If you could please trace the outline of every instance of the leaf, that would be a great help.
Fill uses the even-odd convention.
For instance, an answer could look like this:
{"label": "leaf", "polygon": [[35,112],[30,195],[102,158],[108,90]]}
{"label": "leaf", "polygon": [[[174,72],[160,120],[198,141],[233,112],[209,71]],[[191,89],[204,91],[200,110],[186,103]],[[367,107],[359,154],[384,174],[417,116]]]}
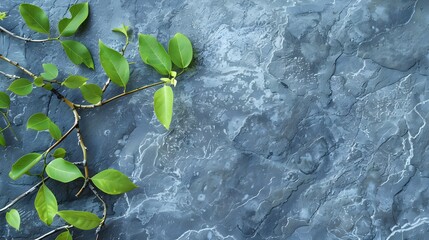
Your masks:
{"label": "leaf", "polygon": [[10,106],[10,99],[9,95],[3,92],[0,92],[0,109],[8,109]]}
{"label": "leaf", "polygon": [[180,68],[184,68],[188,67],[192,60],[193,56],[193,52],[192,45],[189,39],[184,35],[180,33],[176,33],[176,34],[169,42],[169,46],[168,51],[171,57],[172,62],[178,67]]}
{"label": "leaf", "polygon": [[55,158],[64,158],[66,154],[66,150],[63,148],[58,148],[54,151],[53,156]]}
{"label": "leaf", "polygon": [[170,86],[164,86],[156,91],[154,95],[154,110],[157,118],[160,123],[168,130],[170,126],[171,120],[172,122],[173,108],[173,99],[174,97],[172,89]]}
{"label": "leaf", "polygon": [[56,237],[55,240],[73,240],[72,236],[68,230],[64,232],[63,232]]}
{"label": "leaf", "polygon": [[43,77],[39,77],[35,78],[33,82],[35,86],[40,87],[42,87],[44,84]]}
{"label": "leaf", "polygon": [[50,126],[51,122],[51,121],[45,114],[41,113],[36,113],[36,114],[31,115],[27,122],[27,129],[32,129],[37,131],[41,131],[48,130]]}
{"label": "leaf", "polygon": [[95,214],[88,212],[82,211],[66,210],[62,210],[64,211],[59,211],[58,214],[63,220],[70,224],[79,229],[86,230],[90,230],[97,227],[101,223],[101,219],[96,216]]}
{"label": "leaf", "polygon": [[20,78],[12,82],[8,89],[10,91],[20,96],[25,96],[31,93],[33,89],[33,87],[32,83],[28,80],[24,78]]}
{"label": "leaf", "polygon": [[55,196],[49,188],[44,184],[43,183],[40,187],[35,199],[34,205],[40,219],[49,226],[50,225],[52,224],[54,218],[58,211],[58,206],[57,201]]}
{"label": "leaf", "polygon": [[69,10],[71,14],[72,18],[64,18],[59,22],[58,27],[61,36],[68,37],[68,36],[72,36],[77,30],[82,23],[86,20],[88,16],[89,8],[87,1],[86,3],[81,3],[73,5]]}
{"label": "leaf", "polygon": [[51,135],[53,139],[58,140],[62,137],[62,135],[61,131],[57,125],[51,121],[48,129],[50,134]]}
{"label": "leaf", "polygon": [[86,46],[79,42],[71,40],[63,40],[65,41],[61,41],[61,43],[65,52],[68,57],[74,64],[78,65],[84,63],[88,68],[93,69],[94,69],[94,65],[93,60],[91,54]]}
{"label": "leaf", "polygon": [[118,28],[115,28],[111,31],[121,33],[125,35],[126,39],[130,38],[129,37],[128,33],[129,29],[129,27],[124,25],[123,23],[122,26]]}
{"label": "leaf", "polygon": [[62,158],[56,158],[48,164],[46,168],[46,172],[48,176],[55,180],[65,183],[71,182],[72,181],[78,178],[84,177],[81,172],[77,166],[67,161]]}
{"label": "leaf", "polygon": [[6,146],[6,142],[3,132],[0,132],[0,145],[4,147]]}
{"label": "leaf", "polygon": [[97,188],[104,192],[108,194],[115,195],[125,193],[138,187],[128,179],[129,178],[122,173],[114,169],[107,169],[97,174],[91,178],[91,180]]}
{"label": "leaf", "polygon": [[46,14],[42,9],[37,6],[30,4],[20,4],[19,9],[20,13],[29,28],[40,33],[44,33],[49,35],[50,31],[50,25],[49,20]]}
{"label": "leaf", "polygon": [[19,212],[15,209],[11,209],[10,211],[6,213],[6,219],[7,223],[18,231],[19,231],[20,225],[20,216]]}
{"label": "leaf", "polygon": [[84,84],[85,84],[88,79],[84,77],[76,75],[72,75],[65,79],[65,81],[61,84],[71,89],[79,88],[80,87]]}
{"label": "leaf", "polygon": [[40,75],[46,80],[51,80],[55,79],[58,75],[58,68],[53,64],[52,64],[48,63],[50,64],[44,64],[42,65],[45,72]]}
{"label": "leaf", "polygon": [[98,85],[94,84],[86,84],[82,86],[81,85],[80,89],[83,96],[85,100],[92,104],[96,104],[100,102],[102,98],[102,90]]}
{"label": "leaf", "polygon": [[158,42],[156,38],[150,35],[143,34],[139,34],[139,52],[143,62],[153,67],[158,72],[163,75],[169,75],[172,67],[170,56],[167,53],[162,45]]}
{"label": "leaf", "polygon": [[14,163],[10,172],[9,173],[9,177],[14,180],[16,180],[21,177],[21,176],[27,172],[36,164],[42,159],[42,155],[37,153],[30,153],[23,156]]}
{"label": "leaf", "polygon": [[129,64],[127,60],[118,52],[110,48],[103,44],[101,40],[99,42],[99,47],[100,61],[103,68],[107,75],[111,80],[113,82],[119,86],[126,88],[126,84],[128,83],[130,73],[129,68]]}

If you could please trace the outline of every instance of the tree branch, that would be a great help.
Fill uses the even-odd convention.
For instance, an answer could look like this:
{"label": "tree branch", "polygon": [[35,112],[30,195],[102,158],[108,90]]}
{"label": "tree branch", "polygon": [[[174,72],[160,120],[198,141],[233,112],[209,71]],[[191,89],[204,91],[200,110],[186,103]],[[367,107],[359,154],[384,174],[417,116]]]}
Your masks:
{"label": "tree branch", "polygon": [[0,32],[4,32],[12,37],[28,42],[38,42],[36,43],[46,42],[59,39],[60,38],[55,38],[39,39],[35,40],[35,39],[28,38],[19,36],[1,26],[0,27]]}
{"label": "tree branch", "polygon": [[41,240],[59,231],[69,229],[73,227],[73,225],[65,225],[60,227],[59,227],[50,231],[50,232],[43,234],[43,235],[36,238],[33,240]]}
{"label": "tree branch", "polygon": [[94,187],[90,182],[88,185],[91,190],[98,199],[99,199],[103,206],[103,216],[101,220],[102,220],[99,225],[97,229],[96,230],[96,240],[100,239],[99,238],[99,234],[101,230],[102,227],[104,226],[107,214],[107,207],[106,203],[98,193]]}
{"label": "tree branch", "polygon": [[2,71],[0,71],[0,74],[3,75],[8,78],[13,80],[16,79],[21,78],[19,76],[11,74],[6,73]]}
{"label": "tree branch", "polygon": [[27,69],[23,67],[16,62],[11,60],[3,55],[1,53],[0,55],[0,59],[3,60],[16,67],[25,73],[33,78],[34,78],[38,77],[33,73]]}

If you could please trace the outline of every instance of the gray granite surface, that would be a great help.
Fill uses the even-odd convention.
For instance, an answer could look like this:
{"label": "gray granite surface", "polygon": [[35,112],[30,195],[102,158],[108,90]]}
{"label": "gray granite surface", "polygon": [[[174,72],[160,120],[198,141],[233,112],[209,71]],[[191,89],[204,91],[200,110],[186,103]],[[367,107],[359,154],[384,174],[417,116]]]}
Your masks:
{"label": "gray granite surface", "polygon": [[[157,81],[159,75],[141,63],[136,44],[137,33],[154,34],[164,45],[177,31],[188,35],[196,48],[193,68],[180,77],[175,93],[174,118],[171,130],[167,131],[155,120],[152,108],[152,90],[136,94],[95,110],[83,110],[81,127],[88,147],[91,172],[114,167],[128,175],[140,188],[121,196],[106,196],[109,216],[100,239],[187,239],[230,240],[253,239],[351,239],[429,239],[429,127],[426,123],[429,113],[429,40],[429,2],[425,0],[198,0],[173,1],[90,0],[90,17],[75,39],[83,42],[90,48],[97,66],[95,72],[70,64],[58,43],[25,43],[0,33],[0,52],[36,72],[42,72],[41,63],[52,62],[59,64],[61,77],[81,73],[100,85],[106,80],[97,57],[98,38],[115,49],[121,49],[123,38],[110,30],[122,23],[132,26],[133,42],[125,55],[133,63],[131,88]],[[43,150],[52,143],[48,134],[25,130],[26,119],[35,112],[45,112],[65,131],[72,123],[72,117],[66,106],[46,91],[35,90],[31,98],[12,95],[13,102],[10,113],[18,142],[9,130],[6,134],[11,146],[1,151],[0,186],[0,207],[36,182],[36,178],[26,177],[14,182],[7,175],[13,162],[26,152]],[[19,233],[6,225],[4,216],[0,216],[0,237],[6,239],[30,239],[51,230],[36,219],[33,195],[16,205],[22,215],[23,228]],[[101,215],[101,206],[88,190],[79,198],[73,197],[81,183],[65,185],[48,182],[58,197],[61,209],[87,210]],[[0,24],[17,34],[38,38],[44,37],[30,31],[18,17],[19,0],[5,0],[0,2],[0,11],[8,11],[9,17]],[[29,2],[39,5],[48,12],[53,26],[66,15],[69,5],[78,1],[35,0]],[[70,150],[69,160],[80,161],[80,152],[74,136],[61,145]],[[73,230],[74,239],[93,239],[94,233]],[[81,101],[78,91],[63,92],[77,103]],[[8,73],[23,74],[1,62],[0,68]],[[121,90],[112,87],[106,94],[113,95]],[[0,86],[5,88],[9,81],[2,76]],[[62,226],[57,217],[53,226]]]}

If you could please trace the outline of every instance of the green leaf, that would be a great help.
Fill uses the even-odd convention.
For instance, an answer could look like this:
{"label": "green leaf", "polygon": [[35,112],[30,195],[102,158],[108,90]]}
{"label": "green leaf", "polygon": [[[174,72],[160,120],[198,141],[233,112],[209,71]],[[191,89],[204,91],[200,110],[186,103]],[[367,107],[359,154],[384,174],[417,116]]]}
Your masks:
{"label": "green leaf", "polygon": [[72,36],[77,30],[82,23],[86,20],[88,16],[89,8],[87,1],[86,3],[81,3],[73,5],[69,10],[71,14],[72,18],[64,18],[59,22],[58,27],[61,36],[68,37],[68,36]]}
{"label": "green leaf", "polygon": [[68,230],[64,232],[63,232],[56,237],[55,240],[73,240],[72,236]]}
{"label": "green leaf", "polygon": [[88,79],[84,77],[76,75],[72,75],[67,78],[66,78],[64,82],[62,82],[62,85],[64,85],[69,88],[72,89],[78,88],[85,84]]}
{"label": "green leaf", "polygon": [[111,31],[121,33],[125,35],[126,39],[130,38],[129,37],[128,33],[129,29],[129,27],[124,25],[123,23],[122,26],[118,28],[115,28]]}
{"label": "green leaf", "polygon": [[93,69],[94,69],[94,65],[93,60],[91,54],[86,46],[79,42],[71,40],[63,40],[65,41],[61,41],[61,43],[65,52],[68,57],[74,64],[78,65],[84,63],[88,68]]}
{"label": "green leaf", "polygon": [[44,84],[43,77],[39,77],[35,78],[33,82],[35,86],[40,87],[42,87]]}
{"label": "green leaf", "polygon": [[53,139],[58,140],[62,137],[62,135],[61,131],[57,125],[51,121],[48,129],[50,134],[51,135]]}
{"label": "green leaf", "polygon": [[44,64],[42,65],[45,72],[40,75],[46,80],[51,80],[55,79],[58,75],[58,68],[53,64],[47,63],[49,64]]}
{"label": "green leaf", "polygon": [[33,87],[32,83],[28,80],[24,78],[20,78],[12,82],[8,89],[10,91],[11,91],[16,94],[21,96],[25,96],[31,93],[33,89]]}
{"label": "green leaf", "polygon": [[169,46],[168,51],[171,57],[172,62],[178,67],[180,68],[184,68],[188,67],[192,60],[193,56],[193,52],[192,45],[189,39],[184,35],[180,33],[177,33],[169,42]]}
{"label": "green leaf", "polygon": [[5,12],[0,12],[0,21],[5,20],[3,19],[7,18],[7,13]]}
{"label": "green leaf", "polygon": [[83,211],[63,210],[64,211],[59,211],[58,214],[63,220],[70,224],[79,229],[86,230],[90,230],[94,228],[98,227],[101,222],[101,219],[96,216],[95,214],[88,212]]}
{"label": "green leaf", "polygon": [[100,61],[103,68],[107,75],[111,80],[114,83],[121,87],[127,88],[125,87],[128,82],[130,73],[129,68],[129,64],[127,60],[118,52],[110,48],[103,44],[101,40],[99,42],[99,47]]}
{"label": "green leaf", "polygon": [[50,25],[48,17],[44,11],[40,8],[37,6],[30,4],[22,4],[19,6],[19,10],[21,15],[28,26],[31,29],[38,32],[48,34],[49,36],[50,30]]}
{"label": "green leaf", "polygon": [[30,153],[23,156],[14,163],[10,172],[9,173],[9,177],[14,180],[16,180],[21,177],[21,176],[27,172],[36,164],[42,159],[42,155],[37,153]]}
{"label": "green leaf", "polygon": [[7,223],[18,231],[19,231],[20,225],[20,216],[19,212],[15,209],[11,209],[10,211],[6,213],[6,219]]}
{"label": "green leaf", "polygon": [[102,90],[98,85],[94,84],[86,84],[82,86],[81,85],[80,89],[83,96],[85,100],[92,104],[96,104],[100,102],[102,98]]}
{"label": "green leaf", "polygon": [[66,150],[63,148],[58,148],[54,151],[53,156],[55,158],[64,158],[66,154]]}
{"label": "green leaf", "polygon": [[38,131],[42,131],[50,129],[51,121],[45,114],[41,113],[37,113],[30,116],[30,117],[27,122],[27,129],[32,129]]}
{"label": "green leaf", "polygon": [[154,110],[157,118],[162,125],[168,130],[170,126],[171,120],[172,122],[173,108],[173,99],[174,97],[172,89],[170,86],[164,86],[156,91],[154,95]]}
{"label": "green leaf", "polygon": [[91,180],[97,188],[104,192],[108,194],[115,195],[125,193],[138,187],[128,179],[129,178],[122,173],[114,169],[107,169],[97,174],[91,178]]}
{"label": "green leaf", "polygon": [[55,180],[65,183],[71,182],[72,181],[78,178],[84,177],[81,172],[77,166],[67,161],[62,158],[56,158],[48,164],[46,168],[46,172],[48,176]]}
{"label": "green leaf", "polygon": [[158,42],[156,38],[150,35],[143,34],[139,34],[139,52],[143,62],[153,67],[158,72],[163,75],[169,75],[170,71],[171,71],[172,65],[170,57],[167,53],[162,45]]}
{"label": "green leaf", "polygon": [[4,147],[6,146],[6,142],[3,132],[0,132],[0,145]]}
{"label": "green leaf", "polygon": [[58,206],[57,201],[55,196],[49,188],[44,184],[43,183],[40,187],[35,199],[34,205],[40,219],[49,226],[52,223],[54,218],[58,211]]}
{"label": "green leaf", "polygon": [[9,95],[3,92],[0,92],[0,109],[8,109],[10,106],[10,99]]}

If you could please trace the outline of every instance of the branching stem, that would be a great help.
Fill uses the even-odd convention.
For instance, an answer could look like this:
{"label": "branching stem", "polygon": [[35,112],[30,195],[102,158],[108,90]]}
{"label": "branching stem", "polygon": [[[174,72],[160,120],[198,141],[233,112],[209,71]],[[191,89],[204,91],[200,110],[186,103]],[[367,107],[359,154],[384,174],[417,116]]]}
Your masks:
{"label": "branching stem", "polygon": [[8,30],[1,26],[0,27],[0,32],[4,32],[12,37],[28,42],[34,42],[38,43],[51,41],[59,39],[60,38],[56,38],[38,39],[33,39],[19,36]]}

